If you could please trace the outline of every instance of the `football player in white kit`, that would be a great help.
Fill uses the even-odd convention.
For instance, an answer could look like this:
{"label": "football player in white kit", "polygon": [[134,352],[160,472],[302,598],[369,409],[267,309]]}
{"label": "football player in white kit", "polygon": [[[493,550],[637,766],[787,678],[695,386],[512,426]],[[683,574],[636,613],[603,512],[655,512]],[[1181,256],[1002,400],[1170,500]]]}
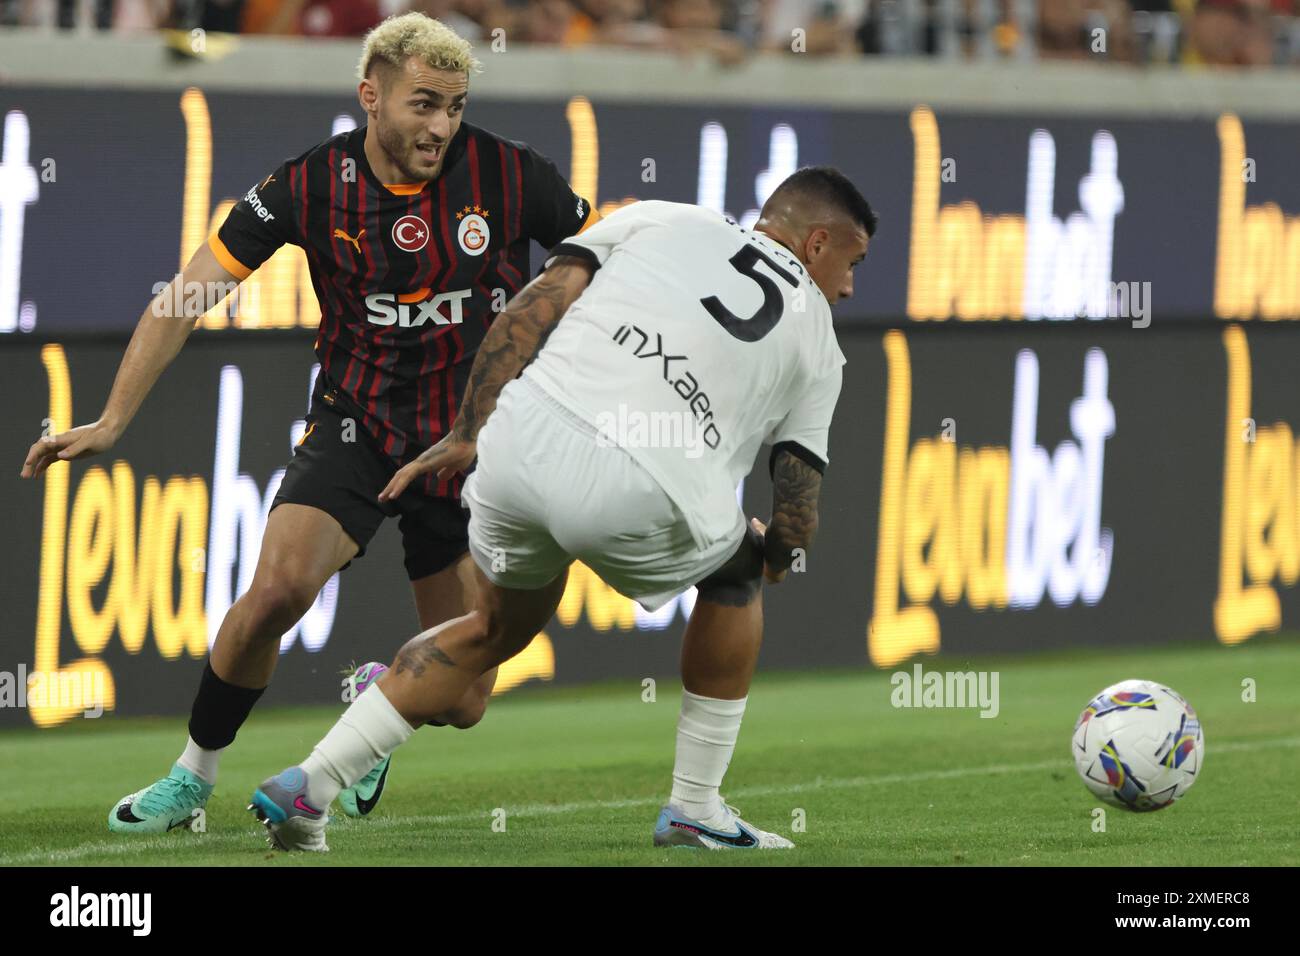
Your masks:
{"label": "football player in white kit", "polygon": [[[772,193],[751,231],[706,208],[661,201],[634,202],[555,248],[543,272],[512,301],[481,343],[452,433],[396,473],[380,497],[391,500],[427,471],[448,475],[476,464],[462,494],[471,511],[469,541],[479,584],[473,611],[417,635],[401,649],[391,669],[356,699],[303,763],[263,782],[250,805],[280,848],[324,850],[328,805],[424,724],[456,701],[479,675],[523,650],[551,618],[562,596],[570,563],[580,559],[616,590],[652,611],[694,584],[699,593],[682,642],[683,693],[671,794],[654,828],[654,844],[733,848],[786,848],[791,842],[746,823],[718,795],[734,749],[762,636],[761,580],[777,583],[812,542],[831,419],[841,386],[843,358],[834,334],[829,305],[853,293],[852,268],[864,258],[877,218],[853,184],[833,167],[809,167],[793,174]],[[773,506],[770,523],[745,522],[734,493],[764,442],[772,446]]]}

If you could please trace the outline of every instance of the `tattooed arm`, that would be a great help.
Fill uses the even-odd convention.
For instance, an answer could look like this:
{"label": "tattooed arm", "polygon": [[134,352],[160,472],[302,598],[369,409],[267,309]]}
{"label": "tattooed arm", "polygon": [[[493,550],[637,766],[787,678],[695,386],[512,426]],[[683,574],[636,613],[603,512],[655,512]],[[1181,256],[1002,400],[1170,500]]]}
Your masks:
{"label": "tattooed arm", "polygon": [[551,330],[590,282],[595,266],[585,259],[562,255],[555,258],[549,268],[527,285],[507,306],[504,312],[492,324],[477,352],[458,414],[450,432],[416,459],[400,469],[378,497],[382,502],[397,498],[415,478],[431,471],[441,478],[469,468],[476,454],[475,442],[484,423],[496,406],[500,392],[535,356]]}
{"label": "tattooed arm", "polygon": [[529,284],[509,303],[501,316],[492,324],[479,349],[469,375],[468,382],[452,432],[460,442],[474,442],[487,418],[495,408],[501,389],[533,359],[550,331],[590,282],[594,269],[589,261],[572,256],[558,256],[549,268]]}
{"label": "tattooed arm", "polygon": [[773,463],[773,503],[772,518],[764,534],[764,552],[765,574],[771,582],[781,581],[794,561],[796,548],[807,554],[818,528],[818,505],[822,476],[818,470],[785,449],[779,448],[775,451]]}

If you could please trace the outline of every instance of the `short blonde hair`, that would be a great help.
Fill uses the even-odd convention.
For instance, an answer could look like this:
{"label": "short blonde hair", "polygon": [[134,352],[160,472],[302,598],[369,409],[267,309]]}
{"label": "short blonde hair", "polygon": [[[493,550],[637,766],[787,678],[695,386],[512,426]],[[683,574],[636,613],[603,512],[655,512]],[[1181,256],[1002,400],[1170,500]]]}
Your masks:
{"label": "short blonde hair", "polygon": [[362,54],[358,66],[358,80],[364,80],[379,60],[397,69],[409,56],[415,56],[436,70],[470,73],[481,69],[481,62],[474,57],[471,44],[441,22],[418,12],[412,12],[401,15],[389,17],[369,32],[364,39]]}

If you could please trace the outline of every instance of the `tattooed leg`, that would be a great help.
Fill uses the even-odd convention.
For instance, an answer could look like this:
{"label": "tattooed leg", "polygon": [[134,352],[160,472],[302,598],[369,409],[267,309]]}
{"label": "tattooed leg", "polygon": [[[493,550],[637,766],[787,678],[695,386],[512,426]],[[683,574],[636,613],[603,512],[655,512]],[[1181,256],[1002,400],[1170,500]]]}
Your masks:
{"label": "tattooed leg", "polygon": [[454,705],[481,675],[523,650],[552,616],[563,592],[568,570],[540,590],[505,589],[495,585],[476,568],[477,594],[473,611],[418,634],[400,650],[391,669],[376,682],[401,716],[413,726],[421,725]]}
{"label": "tattooed leg", "polygon": [[399,651],[394,667],[396,673],[400,674],[409,670],[417,679],[423,676],[427,665],[434,662],[451,667],[455,667],[455,662],[437,647],[435,637],[430,634],[426,640],[423,636],[415,638]]}

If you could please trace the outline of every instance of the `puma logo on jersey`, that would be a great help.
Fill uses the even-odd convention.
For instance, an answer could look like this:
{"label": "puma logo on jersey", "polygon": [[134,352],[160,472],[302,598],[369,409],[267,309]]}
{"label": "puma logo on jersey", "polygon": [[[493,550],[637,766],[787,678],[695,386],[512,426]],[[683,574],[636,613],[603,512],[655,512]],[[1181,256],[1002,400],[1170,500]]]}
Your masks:
{"label": "puma logo on jersey", "polygon": [[[419,302],[407,302],[407,296],[394,293],[377,293],[366,296],[367,318],[370,323],[383,326],[396,325],[401,328],[418,327],[429,321],[436,325],[463,324],[462,303],[472,295],[472,290],[467,289],[440,293],[425,301]],[[447,315],[443,313],[440,308],[444,303],[448,305]]]}
{"label": "puma logo on jersey", "polygon": [[271,174],[257,187],[259,190],[264,188],[268,185],[275,180],[274,174]]}
{"label": "puma logo on jersey", "polygon": [[333,232],[333,238],[341,238],[352,244],[359,255],[361,251],[359,244],[359,240],[365,235],[366,231],[363,227],[355,237],[350,236],[342,229],[336,228]]}

